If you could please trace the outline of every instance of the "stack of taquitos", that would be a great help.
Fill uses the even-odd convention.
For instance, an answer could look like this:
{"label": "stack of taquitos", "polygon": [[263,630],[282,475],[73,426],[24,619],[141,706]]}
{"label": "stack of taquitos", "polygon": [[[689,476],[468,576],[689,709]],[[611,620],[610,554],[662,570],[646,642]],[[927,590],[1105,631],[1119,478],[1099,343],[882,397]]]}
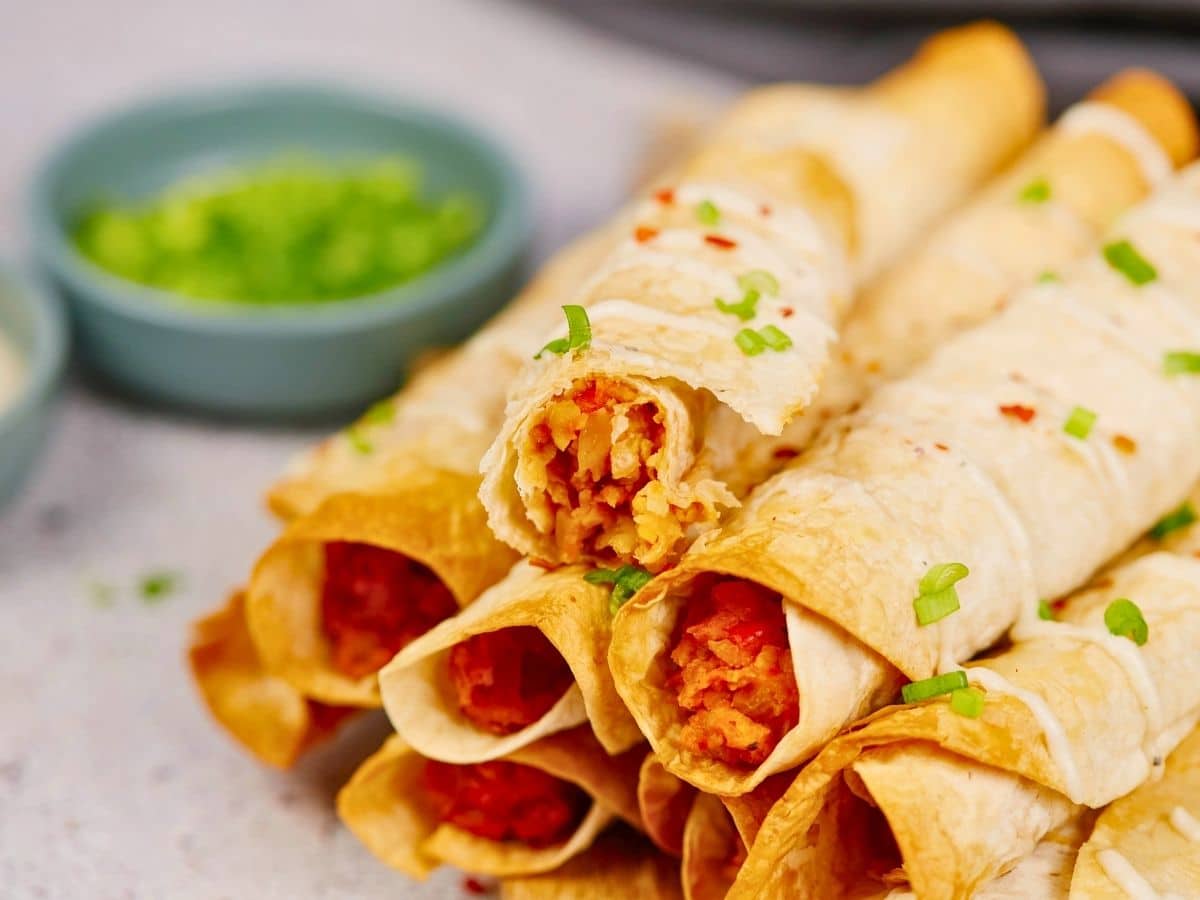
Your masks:
{"label": "stack of taquitos", "polygon": [[[379,705],[373,671],[413,635],[470,600],[501,575],[514,558],[489,533],[474,495],[481,436],[492,432],[499,417],[497,385],[504,385],[506,373],[541,344],[530,335],[546,327],[545,313],[579,284],[607,239],[600,236],[559,262],[528,291],[529,299],[408,390],[302,460],[272,493],[272,506],[287,514],[305,513],[261,559],[245,596],[198,626],[192,663],[210,706],[235,734],[269,760],[287,765],[331,717],[323,707]],[[796,88],[794,102],[762,104],[758,98],[734,110],[732,118],[777,133],[778,150],[759,153],[720,139],[693,160],[689,170],[735,181],[751,170],[760,173],[769,196],[812,198],[813,213],[835,231],[887,231],[889,244],[916,234],[932,211],[959,200],[975,182],[1018,149],[1035,126],[1042,91],[1023,51],[1008,32],[996,26],[980,26],[942,35],[912,63],[868,93]],[[882,192],[850,198],[828,166],[853,166],[863,147],[848,139],[816,156],[793,144],[818,141],[818,125],[827,122],[831,109],[893,104],[886,128],[898,128],[928,146],[954,147],[954,163],[913,215],[882,228],[872,223],[888,199]],[[995,106],[986,121],[955,129],[953,141],[936,130],[946,96],[980,87],[992,81],[980,106]],[[641,214],[638,208],[624,215],[610,233],[632,234]],[[887,169],[893,176],[921,168],[915,158]],[[786,223],[793,216],[781,207],[776,221]]]}
{"label": "stack of taquitos", "polygon": [[676,568],[658,578],[617,614],[609,660],[618,689],[666,768],[706,790],[736,795],[804,759],[843,726],[891,699],[901,677],[923,680],[990,645],[1043,598],[1070,591],[1177,503],[1200,470],[1193,439],[1200,426],[1200,383],[1174,366],[1181,350],[1200,345],[1200,249],[1195,230],[1200,211],[1200,168],[1192,168],[1120,221],[1106,247],[1058,281],[1024,291],[1000,316],[947,344],[911,377],[887,386],[797,464],[758,488],[734,522],[698,542]]}

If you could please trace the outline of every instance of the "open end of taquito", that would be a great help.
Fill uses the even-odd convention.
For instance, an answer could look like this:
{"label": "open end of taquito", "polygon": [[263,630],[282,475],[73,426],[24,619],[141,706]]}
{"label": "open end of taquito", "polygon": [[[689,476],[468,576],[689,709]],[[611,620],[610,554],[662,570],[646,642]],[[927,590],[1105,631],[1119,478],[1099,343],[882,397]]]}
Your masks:
{"label": "open end of taquito", "polygon": [[438,865],[447,863],[475,873],[498,876],[549,872],[586,849],[606,826],[618,818],[640,826],[636,803],[636,774],[642,750],[615,757],[608,756],[585,727],[551,736],[504,759],[466,765],[438,762],[419,755],[395,736],[363,764],[338,795],[338,813],[354,834],[382,861],[414,877],[423,878]]}
{"label": "open end of taquito", "polygon": [[611,634],[610,588],[583,581],[588,569],[577,566],[548,571],[523,561],[466,609],[410,644],[379,673],[383,703],[398,734],[418,752],[447,762],[468,763],[498,759],[545,736],[589,722],[599,742],[609,753],[620,753],[644,740],[615,690],[605,660]]}
{"label": "open end of taquito", "polygon": [[639,809],[647,836],[662,850],[676,857],[683,855],[685,826],[697,793],[695,789],[666,770],[652,753],[647,753],[639,772],[637,793]]}
{"label": "open end of taquito", "polygon": [[617,614],[609,661],[617,688],[665,769],[706,792],[735,796],[750,792],[771,775],[797,766],[844,725],[895,696],[901,678],[887,663],[830,622],[782,599],[781,595],[763,584],[710,570],[695,572],[680,567],[657,578]]}
{"label": "open end of taquito", "polygon": [[306,697],[285,680],[266,671],[247,628],[244,613],[244,594],[236,591],[221,608],[194,623],[188,649],[188,661],[193,678],[209,711],[238,743],[263,762],[281,768],[290,768],[304,751],[331,736],[356,709],[326,705]]}
{"label": "open end of taquito", "polygon": [[513,553],[491,537],[475,497],[476,479],[456,473],[429,471],[394,492],[376,495],[342,494],[328,499],[314,514],[295,521],[259,560],[247,589],[247,622],[265,664],[305,694],[327,703],[372,707],[380,704],[376,673],[405,645],[474,599],[486,587],[503,576],[513,562]]}
{"label": "open end of taquito", "polygon": [[534,876],[504,879],[501,885],[501,897],[505,900],[613,900],[617,898],[636,898],[640,900],[682,900],[678,862],[654,848],[646,839],[627,827],[618,825],[609,829],[586,851],[552,872]]}

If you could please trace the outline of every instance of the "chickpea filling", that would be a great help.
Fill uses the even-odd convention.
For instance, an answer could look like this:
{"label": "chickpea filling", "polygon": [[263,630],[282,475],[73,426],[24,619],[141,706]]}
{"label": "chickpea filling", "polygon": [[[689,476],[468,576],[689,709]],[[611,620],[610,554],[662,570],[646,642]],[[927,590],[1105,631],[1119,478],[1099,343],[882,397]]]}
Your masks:
{"label": "chickpea filling", "polygon": [[531,430],[526,467],[545,481],[543,499],[551,519],[553,536],[565,563],[591,559],[639,563],[652,568],[668,559],[683,541],[687,526],[699,520],[705,511],[698,502],[683,510],[671,504],[658,477],[665,434],[663,412],[654,404],[638,400],[637,391],[620,381],[599,378],[576,381],[571,390],[551,400]]}
{"label": "chickpea filling", "polygon": [[441,621],[456,613],[458,606],[449,590],[431,570],[399,553],[365,544],[350,542],[330,542],[324,546],[325,570],[321,593],[321,625],[329,644],[332,666],[350,678],[361,678],[377,672],[402,648]]}
{"label": "chickpea filling", "polygon": [[475,635],[455,645],[448,655],[449,676],[459,708],[465,717],[483,730],[499,735],[510,734],[536,722],[549,711],[574,682],[574,676],[559,652],[540,630],[531,626],[515,626]]}
{"label": "chickpea filling", "polygon": [[669,671],[665,686],[676,694],[676,702],[684,717],[679,739],[682,747],[693,754],[710,757],[732,766],[751,769],[763,763],[783,736],[798,723],[799,701],[788,640],[782,599],[778,593],[738,578],[706,576],[698,582],[675,629],[669,651]]}
{"label": "chickpea filling", "polygon": [[519,842],[537,848],[562,842],[573,833],[585,816],[590,804],[590,797],[577,785],[533,767],[504,760],[459,766],[428,759],[423,772],[423,786],[429,805],[437,819],[489,840]]}

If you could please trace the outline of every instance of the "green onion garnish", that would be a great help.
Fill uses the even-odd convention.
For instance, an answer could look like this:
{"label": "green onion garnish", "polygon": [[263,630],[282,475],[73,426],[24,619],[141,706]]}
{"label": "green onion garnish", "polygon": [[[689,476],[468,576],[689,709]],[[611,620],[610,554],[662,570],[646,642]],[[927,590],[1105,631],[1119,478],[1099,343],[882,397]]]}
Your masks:
{"label": "green onion garnish", "polygon": [[1055,620],[1055,616],[1053,608],[1046,599],[1040,599],[1038,605],[1038,616],[1040,620],[1051,621]]}
{"label": "green onion garnish", "polygon": [[790,337],[779,328],[772,324],[760,329],[759,333],[762,338],[770,349],[777,352],[781,352],[792,347],[793,343]]}
{"label": "green onion garnish", "polygon": [[589,318],[586,311],[582,306],[574,305],[564,305],[562,309],[567,320],[569,334],[567,338],[560,338],[550,341],[534,356],[535,360],[540,358],[547,350],[560,356],[571,350],[587,349],[590,345],[592,335]]}
{"label": "green onion garnish", "polygon": [[954,690],[950,695],[950,705],[953,712],[968,718],[979,718],[983,713],[985,701],[983,692],[973,687],[967,687]]}
{"label": "green onion garnish", "polygon": [[759,269],[742,274],[738,278],[738,285],[743,291],[748,293],[752,291],[770,296],[778,296],[780,289],[779,281],[770,272]]}
{"label": "green onion garnish", "polygon": [[345,430],[344,435],[354,450],[363,455],[368,455],[373,452],[374,446],[370,440],[366,438],[358,426],[351,426]]}
{"label": "green onion garnish", "polygon": [[717,206],[711,200],[704,200],[695,206],[695,214],[698,221],[707,226],[715,226],[719,224],[721,219],[721,215]]}
{"label": "green onion garnish", "polygon": [[739,331],[735,336],[734,341],[746,356],[755,356],[760,354],[766,349],[767,344],[764,338],[757,332],[751,329],[747,328]]}
{"label": "green onion garnish", "polygon": [[1113,600],[1106,609],[1104,615],[1104,622],[1110,633],[1117,636],[1128,638],[1139,646],[1144,645],[1148,639],[1148,626],[1138,606],[1130,600],[1125,598]]}
{"label": "green onion garnish", "polygon": [[1164,516],[1150,529],[1149,536],[1156,540],[1160,540],[1169,534],[1192,524],[1197,521],[1197,514],[1190,501],[1185,501],[1177,508]]}
{"label": "green onion garnish", "polygon": [[924,626],[935,623],[958,610],[960,606],[955,584],[969,575],[969,569],[961,563],[945,563],[932,566],[919,583],[918,594],[913,603],[919,626]]}
{"label": "green onion garnish", "polygon": [[1051,185],[1045,177],[1040,176],[1035,178],[1030,182],[1018,193],[1019,202],[1030,204],[1039,204],[1051,199]]}
{"label": "green onion garnish", "polygon": [[1200,352],[1190,351],[1172,351],[1165,354],[1164,359],[1164,372],[1169,375],[1184,374],[1200,374]]}
{"label": "green onion garnish", "polygon": [[179,576],[174,573],[166,571],[158,571],[146,574],[140,581],[139,588],[143,603],[149,605],[159,603],[178,587]]}
{"label": "green onion garnish", "polygon": [[1142,256],[1128,240],[1120,240],[1106,245],[1103,249],[1103,255],[1110,266],[1122,274],[1134,285],[1140,286],[1155,280],[1157,276],[1157,272],[1154,266]]}
{"label": "green onion garnish", "polygon": [[1089,435],[1097,419],[1097,414],[1087,408],[1076,406],[1071,411],[1063,427],[1064,432],[1080,440],[1085,440]]}
{"label": "green onion garnish", "polygon": [[729,303],[720,298],[715,299],[715,306],[723,313],[735,315],[742,321],[753,319],[757,312],[757,304],[760,298],[760,293],[755,290],[747,290],[743,300],[738,303]]}
{"label": "green onion garnish", "polygon": [[379,425],[392,423],[395,417],[395,404],[391,398],[374,403],[360,418],[360,424]]}
{"label": "green onion garnish", "polygon": [[902,698],[905,703],[915,703],[968,687],[968,681],[965,671],[957,670],[907,684],[902,687]]}
{"label": "green onion garnish", "polygon": [[599,568],[585,574],[584,579],[587,583],[598,585],[612,584],[612,589],[610,596],[610,614],[615,614],[637,591],[651,581],[653,576],[646,570],[632,565],[623,565],[615,570]]}
{"label": "green onion garnish", "polygon": [[1061,282],[1061,276],[1056,272],[1052,270],[1045,270],[1039,274],[1036,280],[1040,284]]}

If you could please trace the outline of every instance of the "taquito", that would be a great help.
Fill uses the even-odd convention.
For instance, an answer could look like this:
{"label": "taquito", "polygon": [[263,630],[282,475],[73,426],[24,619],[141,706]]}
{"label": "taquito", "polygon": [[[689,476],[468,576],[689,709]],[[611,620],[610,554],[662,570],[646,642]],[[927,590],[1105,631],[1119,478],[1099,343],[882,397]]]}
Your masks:
{"label": "taquito", "polygon": [[686,823],[697,795],[696,789],[667,771],[652,753],[647,753],[638,774],[637,796],[639,809],[646,834],[661,851],[680,858],[683,853],[683,839]]}
{"label": "taquito", "polygon": [[656,850],[646,839],[627,829],[615,828],[603,834],[591,848],[554,871],[540,875],[502,880],[500,894],[503,900],[620,900],[625,897],[640,900],[683,900],[677,861]]}
{"label": "taquito", "polygon": [[1195,726],[1200,712],[1200,558],[1159,551],[1109,572],[1102,584],[1072,596],[1048,619],[1032,618],[1014,643],[989,657],[940,676],[958,686],[933,696],[942,686],[924,682],[934,699],[877,713],[827,745],[800,774],[764,820],[730,894],[730,899],[797,896],[856,897],[873,886],[909,885],[916,896],[933,900],[967,897],[1026,857],[1044,836],[1076,814],[1079,806],[1101,808],[1162,773],[1165,757]]}
{"label": "taquito", "polygon": [[835,94],[800,86],[773,86],[751,93],[717,126],[713,140],[679,169],[676,179],[628,213],[627,237],[574,296],[590,320],[586,340],[551,342],[515,381],[503,427],[483,460],[481,496],[494,533],[523,554],[559,564],[587,559],[638,564],[655,571],[669,564],[688,540],[737,503],[737,450],[757,433],[779,434],[789,419],[812,401],[829,363],[830,347],[856,287],[1029,142],[1042,120],[1042,86],[1017,38],[999,25],[981,24],[947,31],[928,41],[910,62],[865,88]]}
{"label": "taquito", "polygon": [[1057,280],[1020,293],[1003,313],[946,344],[910,377],[885,386],[856,414],[841,421],[806,455],[756,490],[733,521],[695,544],[677,567],[655,579],[617,613],[609,660],[618,689],[664,766],[710,793],[743,794],[771,774],[794,767],[845,725],[891,700],[901,678],[926,679],[987,647],[1045,598],[1068,593],[1180,501],[1200,470],[1193,439],[1200,428],[1200,380],[1186,373],[1200,339],[1200,168],[1195,165],[1119,221],[1104,247]]}
{"label": "taquito", "polygon": [[1071,900],[1124,900],[1128,898],[1166,898],[1200,896],[1200,731],[1193,731],[1167,759],[1163,779],[1145,784],[1100,812],[1091,835],[1081,848],[1070,884]]}
{"label": "taquito", "polygon": [[462,612],[410,643],[380,673],[380,688],[386,710],[398,735],[417,752],[446,762],[469,763],[501,758],[547,735],[589,723],[597,739],[609,753],[619,753],[643,742],[643,737],[616,692],[606,662],[611,625],[610,588],[583,580],[589,570],[579,565],[548,571],[522,561],[503,579]]}
{"label": "taquito", "polygon": [[636,774],[644,752],[640,748],[620,756],[609,756],[585,726],[550,736],[498,760],[465,766],[431,760],[413,751],[397,736],[390,737],[379,751],[363,763],[338,794],[337,807],[341,819],[379,860],[419,880],[444,862],[478,874],[498,876],[533,874],[553,870],[589,847],[604,828],[618,819],[640,828],[636,799]]}

